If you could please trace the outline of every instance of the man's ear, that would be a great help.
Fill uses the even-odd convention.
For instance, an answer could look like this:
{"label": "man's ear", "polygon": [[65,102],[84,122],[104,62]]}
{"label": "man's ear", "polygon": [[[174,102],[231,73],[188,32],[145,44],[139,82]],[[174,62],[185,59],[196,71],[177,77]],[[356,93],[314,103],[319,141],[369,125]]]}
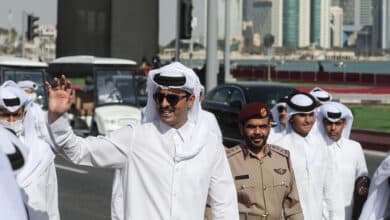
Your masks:
{"label": "man's ear", "polygon": [[193,105],[195,100],[195,96],[194,95],[190,95],[192,96],[189,96],[187,102],[188,104],[188,108],[191,109]]}

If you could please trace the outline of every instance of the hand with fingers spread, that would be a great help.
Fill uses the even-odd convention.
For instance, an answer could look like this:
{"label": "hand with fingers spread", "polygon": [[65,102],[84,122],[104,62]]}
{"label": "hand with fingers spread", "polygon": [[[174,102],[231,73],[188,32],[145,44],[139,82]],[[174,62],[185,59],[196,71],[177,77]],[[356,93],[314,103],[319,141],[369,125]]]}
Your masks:
{"label": "hand with fingers spread", "polygon": [[49,123],[50,123],[58,119],[62,114],[66,112],[71,108],[72,102],[72,90],[70,81],[66,79],[66,78],[63,74],[60,79],[59,79],[55,77],[54,80],[54,88],[47,82],[45,83],[49,94],[49,106],[48,110],[49,118]]}

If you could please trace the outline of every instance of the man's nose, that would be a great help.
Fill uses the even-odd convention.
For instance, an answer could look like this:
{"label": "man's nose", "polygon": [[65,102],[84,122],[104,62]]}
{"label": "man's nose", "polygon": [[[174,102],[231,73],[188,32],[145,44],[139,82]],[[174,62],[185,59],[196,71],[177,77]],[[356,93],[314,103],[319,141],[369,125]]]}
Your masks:
{"label": "man's nose", "polygon": [[162,103],[161,101],[160,106],[165,107],[169,106],[170,104],[165,96],[162,100]]}
{"label": "man's nose", "polygon": [[11,114],[8,116],[8,122],[15,122],[17,120],[15,116]]}

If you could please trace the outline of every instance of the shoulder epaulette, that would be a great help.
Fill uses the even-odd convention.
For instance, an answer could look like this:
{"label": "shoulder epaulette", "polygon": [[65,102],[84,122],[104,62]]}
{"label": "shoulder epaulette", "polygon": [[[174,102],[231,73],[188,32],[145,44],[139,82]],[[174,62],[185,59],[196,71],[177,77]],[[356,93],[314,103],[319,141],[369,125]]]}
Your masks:
{"label": "shoulder epaulette", "polygon": [[230,148],[225,148],[225,151],[228,158],[231,157],[236,154],[240,152],[241,152],[241,148],[240,145],[235,146]]}
{"label": "shoulder epaulette", "polygon": [[269,145],[271,150],[285,157],[290,157],[290,154],[288,150],[283,148],[276,145]]}

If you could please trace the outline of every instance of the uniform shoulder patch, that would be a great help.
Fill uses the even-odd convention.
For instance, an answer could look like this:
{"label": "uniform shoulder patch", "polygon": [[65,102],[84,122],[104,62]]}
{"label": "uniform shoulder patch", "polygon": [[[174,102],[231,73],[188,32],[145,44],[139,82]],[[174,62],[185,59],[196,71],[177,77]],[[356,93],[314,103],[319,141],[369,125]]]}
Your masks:
{"label": "uniform shoulder patch", "polygon": [[241,152],[241,148],[240,145],[235,146],[230,148],[225,148],[225,151],[228,158],[233,156],[234,155],[235,155],[240,152]]}
{"label": "uniform shoulder patch", "polygon": [[289,153],[290,154],[288,150],[283,148],[276,145],[269,145],[271,150],[274,152],[275,152],[285,157],[289,157]]}

